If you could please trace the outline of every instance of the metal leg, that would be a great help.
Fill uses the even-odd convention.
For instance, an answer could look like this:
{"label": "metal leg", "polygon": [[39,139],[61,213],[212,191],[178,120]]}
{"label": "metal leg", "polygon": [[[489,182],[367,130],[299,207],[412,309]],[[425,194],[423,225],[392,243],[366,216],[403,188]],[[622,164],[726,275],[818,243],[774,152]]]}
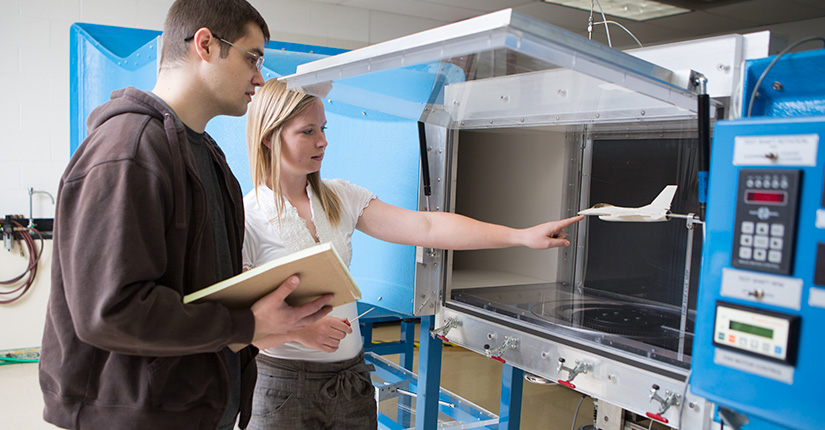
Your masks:
{"label": "metal leg", "polygon": [[366,350],[369,350],[372,344],[372,323],[367,321],[360,321],[360,327],[363,343]]}
{"label": "metal leg", "polygon": [[417,320],[415,319],[407,319],[401,321],[401,340],[404,346],[403,351],[405,352],[400,353],[399,364],[407,370],[413,371],[415,342],[415,328]]}
{"label": "metal leg", "polygon": [[[399,365],[412,372],[413,371],[415,343],[415,328],[417,319],[405,319],[401,321],[401,328],[400,338],[403,345],[402,351],[399,355]],[[397,422],[404,428],[409,428],[411,424],[411,415],[408,411],[412,408],[412,397],[408,396],[400,396],[398,399],[398,407]]]}
{"label": "metal leg", "polygon": [[426,316],[421,318],[419,342],[419,359],[415,425],[415,429],[437,429],[439,405],[441,360],[441,353],[442,345],[440,339],[433,339],[429,334],[434,322],[434,316]]}
{"label": "metal leg", "polygon": [[520,417],[522,400],[524,377],[524,371],[504,363],[502,367],[502,380],[499,413],[499,430],[517,430],[520,426]]}

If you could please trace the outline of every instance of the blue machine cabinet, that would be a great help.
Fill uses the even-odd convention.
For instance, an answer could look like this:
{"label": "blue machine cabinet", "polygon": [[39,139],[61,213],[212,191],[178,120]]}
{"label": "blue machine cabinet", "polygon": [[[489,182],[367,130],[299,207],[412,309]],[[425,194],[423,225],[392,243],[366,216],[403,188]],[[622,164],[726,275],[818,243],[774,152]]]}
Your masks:
{"label": "blue machine cabinet", "polygon": [[[824,92],[811,92],[822,84],[809,85],[799,77],[816,80],[807,62],[822,62],[822,51],[794,55],[777,63],[777,71],[771,71],[757,109],[771,116],[717,122],[714,132],[706,223],[706,234],[692,370],[692,391],[716,403],[727,426],[749,430],[779,428],[814,429],[824,428],[819,409],[823,399],[821,390],[825,377],[822,368],[825,345],[821,332],[825,326],[825,170],[825,118],[821,109]],[[783,99],[781,94],[769,94],[772,82],[781,82],[793,99]],[[761,74],[770,58],[750,64],[750,74]],[[807,106],[802,117],[799,109],[782,108],[782,106]],[[800,103],[803,88],[808,89]]]}

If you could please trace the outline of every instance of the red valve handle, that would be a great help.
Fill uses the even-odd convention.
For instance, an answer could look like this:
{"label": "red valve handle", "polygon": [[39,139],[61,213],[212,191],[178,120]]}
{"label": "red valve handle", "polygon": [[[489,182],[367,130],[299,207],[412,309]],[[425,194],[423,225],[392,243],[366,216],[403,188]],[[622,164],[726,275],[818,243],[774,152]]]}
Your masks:
{"label": "red valve handle", "polygon": [[650,418],[657,420],[664,423],[668,423],[669,422],[667,418],[665,418],[659,414],[655,413],[647,412],[646,415]]}
{"label": "red valve handle", "polygon": [[576,387],[574,384],[566,380],[559,380],[556,382],[560,385],[573,389],[577,388]]}
{"label": "red valve handle", "polygon": [[435,337],[446,343],[449,343],[448,339],[444,336],[442,335],[438,335]]}
{"label": "red valve handle", "polygon": [[491,358],[502,363],[506,363],[506,362],[502,357],[496,356],[492,356]]}

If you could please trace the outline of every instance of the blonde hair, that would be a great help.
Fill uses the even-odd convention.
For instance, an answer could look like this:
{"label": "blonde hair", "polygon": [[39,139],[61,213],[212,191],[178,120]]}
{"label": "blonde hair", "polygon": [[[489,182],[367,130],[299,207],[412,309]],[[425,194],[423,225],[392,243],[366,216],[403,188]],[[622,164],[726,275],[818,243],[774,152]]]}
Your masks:
{"label": "blonde hair", "polygon": [[[288,90],[286,84],[275,79],[271,79],[258,89],[249,107],[247,118],[247,141],[251,178],[257,194],[257,188],[271,180],[277,216],[279,220],[284,207],[284,198],[280,184],[282,141],[281,134],[284,124],[302,112],[313,103],[319,100],[317,97]],[[324,185],[321,179],[320,172],[316,171],[307,175],[307,180],[315,194],[319,199],[328,219],[334,226],[338,225],[341,215],[340,201],[333,191]],[[267,137],[270,141],[270,147],[263,143]]]}

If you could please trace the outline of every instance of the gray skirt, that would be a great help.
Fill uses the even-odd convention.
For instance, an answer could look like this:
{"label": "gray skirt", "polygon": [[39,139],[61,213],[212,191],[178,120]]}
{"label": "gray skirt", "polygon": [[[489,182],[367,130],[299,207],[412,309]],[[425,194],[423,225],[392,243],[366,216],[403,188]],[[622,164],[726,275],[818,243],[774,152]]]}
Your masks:
{"label": "gray skirt", "polygon": [[252,415],[248,430],[291,429],[377,429],[377,409],[373,386],[370,379],[370,373],[375,367],[365,364],[363,350],[357,357],[339,362],[324,363],[278,359],[261,354],[257,356],[258,377],[254,395]]}

